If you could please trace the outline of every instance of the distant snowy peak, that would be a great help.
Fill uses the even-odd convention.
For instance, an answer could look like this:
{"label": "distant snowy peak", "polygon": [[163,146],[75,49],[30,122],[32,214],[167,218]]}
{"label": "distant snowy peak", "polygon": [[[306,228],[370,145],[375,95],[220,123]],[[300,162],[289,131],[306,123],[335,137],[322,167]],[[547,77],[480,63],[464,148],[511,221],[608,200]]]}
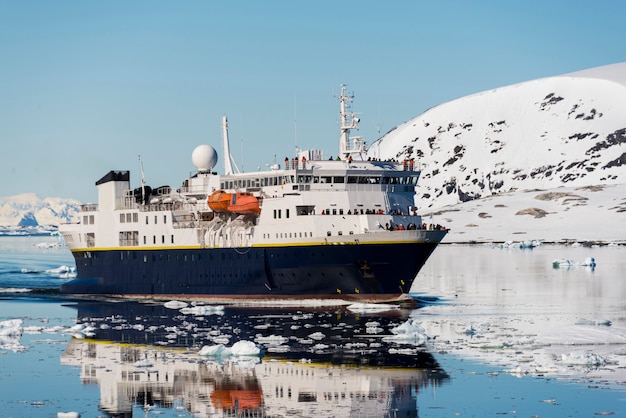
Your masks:
{"label": "distant snowy peak", "polygon": [[6,197],[0,197],[0,226],[26,226],[31,227],[41,225],[58,225],[62,223],[72,222],[76,219],[80,210],[80,202],[72,199],[52,198],[41,199],[35,194],[29,193]]}
{"label": "distant snowy peak", "polygon": [[616,64],[608,65],[575,72],[563,75],[562,77],[569,77],[592,78],[601,79],[618,83],[626,86],[626,63],[618,63]]}
{"label": "distant snowy peak", "polygon": [[414,158],[423,170],[417,191],[417,203],[420,208],[439,207],[507,191],[540,188],[626,183],[626,116],[626,82],[620,82],[620,77],[626,81],[626,62],[562,76],[539,79],[483,92],[455,100],[430,109],[421,115],[397,127],[373,144],[368,151],[370,157],[400,160]]}

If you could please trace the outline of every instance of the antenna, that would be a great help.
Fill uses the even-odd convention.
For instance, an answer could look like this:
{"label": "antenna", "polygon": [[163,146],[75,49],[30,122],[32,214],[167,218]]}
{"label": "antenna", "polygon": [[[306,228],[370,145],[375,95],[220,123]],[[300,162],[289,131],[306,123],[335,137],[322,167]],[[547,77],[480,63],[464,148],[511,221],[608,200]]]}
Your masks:
{"label": "antenna", "polygon": [[141,174],[141,178],[142,198],[142,203],[144,206],[146,201],[145,192],[145,181],[144,172],[141,155],[140,154],[138,155],[140,168]]}
{"label": "antenna", "polygon": [[297,96],[294,92],[294,143],[296,151],[297,153],[298,147],[298,140],[297,121]]}

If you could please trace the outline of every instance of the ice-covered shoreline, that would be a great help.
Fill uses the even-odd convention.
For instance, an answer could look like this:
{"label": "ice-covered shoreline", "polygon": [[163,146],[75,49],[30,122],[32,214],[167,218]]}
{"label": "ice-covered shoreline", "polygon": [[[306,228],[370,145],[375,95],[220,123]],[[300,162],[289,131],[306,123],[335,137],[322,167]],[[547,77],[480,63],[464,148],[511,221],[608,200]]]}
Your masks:
{"label": "ice-covered shoreline", "polygon": [[626,184],[588,187],[574,187],[543,190],[526,190],[500,194],[424,212],[422,215],[428,223],[438,223],[451,230],[442,243],[501,243],[509,241],[519,242],[536,240],[547,243],[563,244],[582,243],[589,245],[626,245],[626,230],[620,227],[626,220]]}

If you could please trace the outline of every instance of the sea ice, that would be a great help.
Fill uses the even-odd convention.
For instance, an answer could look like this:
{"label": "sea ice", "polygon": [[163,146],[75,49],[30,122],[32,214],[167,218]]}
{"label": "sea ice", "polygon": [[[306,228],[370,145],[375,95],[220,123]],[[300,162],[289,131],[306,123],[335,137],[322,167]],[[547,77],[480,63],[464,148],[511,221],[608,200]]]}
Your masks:
{"label": "sea ice", "polygon": [[261,349],[252,342],[243,340],[235,343],[230,348],[226,347],[222,344],[211,346],[204,346],[199,350],[198,354],[204,356],[218,357],[235,356],[259,356],[261,353]]}
{"label": "sea ice", "polygon": [[12,320],[7,320],[0,322],[0,336],[21,336],[23,330],[22,325],[23,321],[20,319],[10,319]]}
{"label": "sea ice", "polygon": [[189,305],[187,303],[180,301],[173,300],[165,303],[164,306],[165,307],[169,309],[174,309],[178,310],[180,309],[185,308]]}
{"label": "sea ice", "polygon": [[401,308],[397,305],[387,304],[377,304],[357,303],[353,303],[355,304],[348,305],[347,308],[349,310],[356,313],[368,313],[383,312],[393,310],[397,310]]}
{"label": "sea ice", "polygon": [[593,353],[572,353],[568,354],[562,354],[560,359],[562,363],[569,365],[599,366],[606,364],[607,360],[601,356]]}

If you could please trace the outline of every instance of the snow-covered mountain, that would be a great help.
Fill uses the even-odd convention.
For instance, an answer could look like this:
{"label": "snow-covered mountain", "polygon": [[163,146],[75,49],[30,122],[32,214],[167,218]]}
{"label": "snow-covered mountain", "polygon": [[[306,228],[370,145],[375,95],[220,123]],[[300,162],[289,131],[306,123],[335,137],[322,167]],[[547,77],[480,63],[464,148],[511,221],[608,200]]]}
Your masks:
{"label": "snow-covered mountain", "polygon": [[40,225],[57,225],[78,220],[78,214],[81,202],[71,199],[53,198],[51,197],[43,199],[32,193],[27,193],[14,196],[6,197],[0,197],[0,226],[19,226],[30,227]]}
{"label": "snow-covered mountain", "polygon": [[626,62],[553,77],[544,78],[504,87],[461,98],[432,108],[411,120],[394,128],[369,148],[369,156],[381,159],[414,159],[421,168],[422,173],[417,191],[416,203],[422,212],[497,194],[532,189],[551,189],[563,186],[575,187],[626,183]]}

